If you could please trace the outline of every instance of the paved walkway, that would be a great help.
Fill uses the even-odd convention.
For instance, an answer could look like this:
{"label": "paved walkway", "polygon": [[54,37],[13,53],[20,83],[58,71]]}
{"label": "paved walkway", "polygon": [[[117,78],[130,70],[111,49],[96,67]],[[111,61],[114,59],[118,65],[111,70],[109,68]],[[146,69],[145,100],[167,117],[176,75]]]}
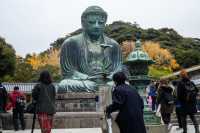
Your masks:
{"label": "paved walkway", "polygon": [[[102,132],[101,128],[80,128],[78,129],[54,129],[53,128],[52,133],[102,133]],[[3,131],[3,133],[31,133],[31,130],[23,130],[25,131],[20,130],[16,132],[12,130],[5,130],[7,131]],[[37,129],[33,131],[35,132],[33,133],[41,133],[41,130]]]}
{"label": "paved walkway", "polygon": [[[102,133],[102,132],[101,128],[76,128],[78,129],[74,128],[72,129],[54,129],[53,128],[52,133]],[[4,129],[3,133],[29,133],[32,131],[30,130],[26,130],[22,131],[22,130],[15,132],[12,130],[7,130],[5,131]],[[182,129],[178,130],[177,131],[178,126],[173,126],[170,131],[170,133],[182,133],[183,130]],[[193,125],[188,125],[188,133],[193,133],[195,132],[194,127]],[[35,132],[33,133],[41,133],[41,130],[37,129],[33,131]]]}
{"label": "paved walkway", "polygon": [[[171,133],[182,133],[184,131],[181,129],[177,130],[178,126],[173,126],[170,132]],[[195,130],[193,125],[189,125],[187,126],[188,130],[187,128],[188,133],[195,133]]]}

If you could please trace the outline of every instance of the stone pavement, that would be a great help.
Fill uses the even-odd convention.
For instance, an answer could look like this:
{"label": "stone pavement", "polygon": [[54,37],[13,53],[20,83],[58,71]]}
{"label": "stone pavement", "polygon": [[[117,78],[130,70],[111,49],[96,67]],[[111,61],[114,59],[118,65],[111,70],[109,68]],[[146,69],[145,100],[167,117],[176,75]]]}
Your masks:
{"label": "stone pavement", "polygon": [[[173,126],[171,130],[170,129],[170,133],[182,133],[184,131],[182,129],[178,130],[177,131],[178,126]],[[187,128],[188,133],[195,133],[195,130],[193,125],[189,125],[187,126],[188,130]]]}
{"label": "stone pavement", "polygon": [[[75,128],[71,129],[53,129],[51,133],[102,133],[102,132],[101,128]],[[20,130],[16,132],[13,130],[7,130],[5,131],[4,129],[3,133],[31,133],[31,132],[30,128],[29,130],[23,130],[25,131]],[[37,129],[33,131],[35,132],[33,133],[41,133],[41,130]]]}
{"label": "stone pavement", "polygon": [[[102,129],[100,128],[73,128],[69,129],[52,129],[52,133],[102,133]],[[27,130],[23,130],[25,131],[20,130],[16,132],[13,130],[4,130],[3,133],[29,133],[32,131],[29,129]],[[183,130],[182,129],[178,130],[177,129],[178,126],[173,126],[170,131],[169,133],[182,133]],[[193,125],[188,125],[188,133],[193,133],[195,132],[194,127]],[[36,129],[35,128],[34,133],[41,133],[41,130],[40,129]]]}

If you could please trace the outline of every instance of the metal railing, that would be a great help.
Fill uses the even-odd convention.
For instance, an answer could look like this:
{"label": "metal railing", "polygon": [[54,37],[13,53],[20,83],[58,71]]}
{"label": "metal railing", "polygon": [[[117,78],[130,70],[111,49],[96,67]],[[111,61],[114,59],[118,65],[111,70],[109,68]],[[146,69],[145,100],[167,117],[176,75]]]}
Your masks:
{"label": "metal railing", "polygon": [[[19,90],[25,93],[31,93],[32,91],[32,90],[37,83],[2,83],[2,84],[6,89],[8,92],[14,91],[13,90],[15,86],[18,86],[19,88]],[[57,83],[54,83],[55,86],[57,86]]]}

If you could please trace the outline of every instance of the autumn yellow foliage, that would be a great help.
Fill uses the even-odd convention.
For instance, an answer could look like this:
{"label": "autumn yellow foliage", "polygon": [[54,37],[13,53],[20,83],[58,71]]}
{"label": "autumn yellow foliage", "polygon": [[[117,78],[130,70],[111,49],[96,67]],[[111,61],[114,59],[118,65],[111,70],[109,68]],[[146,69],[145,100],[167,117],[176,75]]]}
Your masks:
{"label": "autumn yellow foliage", "polygon": [[[179,64],[177,64],[177,63],[173,56],[167,49],[161,48],[159,43],[158,42],[146,41],[147,42],[143,42],[142,49],[143,47],[143,50],[147,52],[151,59],[152,59],[156,62],[155,65],[155,66],[160,67],[166,67],[172,69],[170,70],[175,70],[179,68]],[[134,49],[135,45],[136,44],[132,41],[126,41],[121,44],[122,54],[123,52],[123,57],[126,58],[130,52]]]}
{"label": "autumn yellow foliage", "polygon": [[40,67],[47,65],[55,66],[58,67],[59,65],[59,57],[60,51],[56,49],[52,49],[54,48],[50,49],[49,48],[48,52],[43,55],[38,54],[38,55],[35,53],[34,53],[27,59],[27,63],[31,64],[34,70],[36,70]]}
{"label": "autumn yellow foliage", "polygon": [[156,63],[155,65],[160,66],[168,67],[172,69],[173,70],[177,69],[179,68],[179,64],[178,64],[173,56],[167,49],[161,48],[159,43],[155,42],[147,41],[148,42],[144,42],[143,47],[143,48]]}
{"label": "autumn yellow foliage", "polygon": [[59,57],[60,51],[56,49],[52,49],[54,48],[50,49],[48,52],[48,54],[46,54],[43,58],[43,60],[45,63],[46,64],[54,66],[59,66]]}
{"label": "autumn yellow foliage", "polygon": [[32,56],[27,59],[27,63],[31,64],[31,66],[32,66],[34,70],[38,69],[39,67],[44,65],[42,62],[41,58],[35,53],[34,53],[31,55]]}
{"label": "autumn yellow foliage", "polygon": [[121,47],[123,58],[126,58],[129,54],[135,47],[135,42],[131,41],[132,40],[129,40],[122,42]]}

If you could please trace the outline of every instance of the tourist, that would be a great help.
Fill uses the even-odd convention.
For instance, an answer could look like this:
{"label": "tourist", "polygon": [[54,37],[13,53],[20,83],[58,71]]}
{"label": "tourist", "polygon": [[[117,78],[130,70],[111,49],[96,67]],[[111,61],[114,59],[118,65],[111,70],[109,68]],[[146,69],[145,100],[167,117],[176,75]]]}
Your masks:
{"label": "tourist", "polygon": [[175,109],[176,115],[178,122],[179,127],[176,129],[179,129],[177,130],[182,129],[181,116],[181,104],[178,98],[177,97],[177,89],[178,81],[174,80],[173,82],[172,80],[172,84],[174,88],[173,94],[175,101]]}
{"label": "tourist", "polygon": [[195,129],[195,133],[199,133],[199,127],[196,119],[195,116],[194,116],[197,111],[196,104],[196,98],[198,91],[198,90],[194,83],[190,80],[186,71],[187,70],[182,69],[180,73],[180,82],[178,84],[177,88],[177,92],[178,100],[180,101],[181,105],[182,112],[181,115],[181,120],[183,129],[183,133],[187,133],[187,116],[189,115],[194,125]]}
{"label": "tourist", "polygon": [[34,101],[35,99],[36,103],[36,112],[38,116],[38,119],[41,130],[42,133],[50,133],[51,131],[53,120],[53,116],[56,112],[55,107],[55,102],[56,90],[53,84],[52,85],[52,80],[50,75],[48,71],[44,70],[46,71],[42,71],[39,78],[39,83],[35,85],[34,89],[32,91],[32,96]]}
{"label": "tourist", "polygon": [[156,111],[156,104],[157,90],[155,84],[156,84],[153,80],[148,87],[149,89],[148,95],[148,99],[151,99],[151,107],[152,111]]}
{"label": "tourist", "polygon": [[5,108],[6,106],[8,94],[5,87],[3,86],[1,82],[0,83],[0,100],[1,98],[0,103],[0,113],[2,113],[6,112]]}
{"label": "tourist", "polygon": [[113,91],[112,96],[113,101],[111,105],[109,105],[106,109],[106,114],[109,119],[111,117],[111,113],[115,111],[119,111],[119,113],[116,119],[116,121],[120,130],[120,133],[133,133],[131,132],[138,133],[146,133],[146,131],[143,118],[143,110],[144,106],[142,98],[140,96],[136,90],[134,86],[131,86],[125,83],[126,78],[127,79],[124,73],[122,72],[118,72],[113,75],[113,80],[116,86],[115,86]]}
{"label": "tourist", "polygon": [[25,99],[25,96],[23,92],[19,91],[19,87],[17,86],[15,86],[13,92],[12,91],[9,95],[9,99],[11,103],[11,105],[13,109],[13,121],[14,129],[15,131],[19,130],[19,126],[18,121],[19,119],[21,124],[21,129],[24,130],[25,128],[24,113],[25,101],[24,103]]}
{"label": "tourist", "polygon": [[174,102],[174,98],[172,94],[173,90],[168,84],[167,80],[162,79],[160,82],[158,90],[157,103],[161,105],[160,112],[161,112],[161,116],[163,121],[166,126],[168,126],[168,129],[172,128],[171,127],[170,121],[171,119],[171,114],[173,111]]}
{"label": "tourist", "polygon": [[198,93],[197,98],[197,109],[199,113],[200,111],[200,95]]}

